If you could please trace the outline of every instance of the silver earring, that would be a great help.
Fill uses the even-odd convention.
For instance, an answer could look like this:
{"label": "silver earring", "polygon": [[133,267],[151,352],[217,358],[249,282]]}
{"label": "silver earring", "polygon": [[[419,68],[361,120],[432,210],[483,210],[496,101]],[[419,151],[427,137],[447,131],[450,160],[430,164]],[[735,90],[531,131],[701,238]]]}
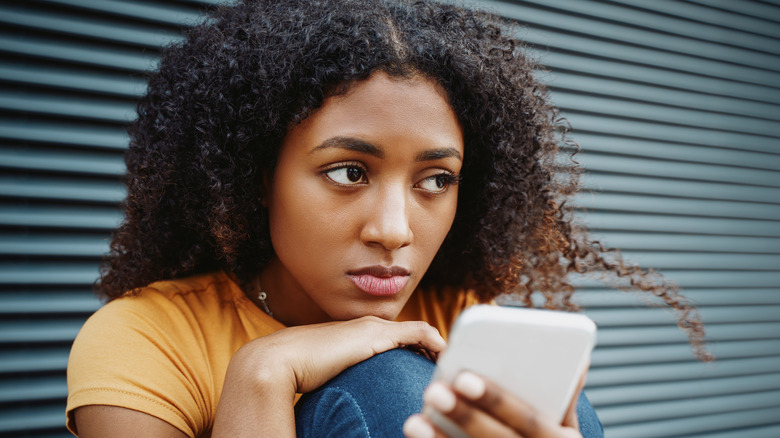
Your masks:
{"label": "silver earring", "polygon": [[260,291],[258,295],[258,299],[262,305],[262,306],[264,310],[269,316],[273,317],[273,314],[270,310],[268,306],[266,301],[267,297],[267,293],[263,291]]}

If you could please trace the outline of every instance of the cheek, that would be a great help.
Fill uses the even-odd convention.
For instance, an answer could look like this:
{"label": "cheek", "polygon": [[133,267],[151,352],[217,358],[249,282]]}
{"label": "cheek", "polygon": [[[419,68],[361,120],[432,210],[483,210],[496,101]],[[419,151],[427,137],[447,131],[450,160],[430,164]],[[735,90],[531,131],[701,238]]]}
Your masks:
{"label": "cheek", "polygon": [[457,193],[453,193],[453,195],[444,202],[438,203],[434,208],[422,209],[425,213],[421,218],[419,227],[419,231],[414,234],[427,253],[433,253],[428,256],[432,257],[439,249],[442,243],[449,232],[453,223],[457,207]]}
{"label": "cheek", "polygon": [[281,258],[313,258],[320,257],[343,239],[344,230],[342,218],[338,217],[340,212],[334,208],[334,204],[322,190],[322,183],[314,177],[309,177],[304,174],[291,181],[282,179],[286,175],[277,175],[281,179],[275,181],[275,187],[281,188],[274,191],[269,207],[269,215],[271,238],[274,249]]}

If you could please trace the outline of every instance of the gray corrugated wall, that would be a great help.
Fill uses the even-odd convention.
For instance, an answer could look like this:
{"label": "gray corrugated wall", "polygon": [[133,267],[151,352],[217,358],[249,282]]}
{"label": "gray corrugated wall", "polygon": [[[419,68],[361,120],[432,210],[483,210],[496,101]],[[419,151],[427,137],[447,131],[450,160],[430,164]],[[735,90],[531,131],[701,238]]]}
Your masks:
{"label": "gray corrugated wall", "polygon": [[[574,128],[574,137],[584,149],[579,158],[589,171],[583,181],[591,191],[578,199],[590,211],[583,217],[606,243],[623,248],[627,259],[658,269],[682,285],[701,308],[718,362],[697,364],[668,310],[650,307],[634,296],[604,289],[596,283],[584,283],[580,301],[601,328],[587,390],[611,437],[721,436],[780,437],[780,81],[780,3],[776,1],[720,0],[681,1],[661,0],[538,0],[512,2],[472,2],[527,24],[523,37],[551,72],[545,76],[555,98]],[[123,129],[144,86],[140,73],[154,65],[158,46],[177,37],[179,26],[195,20],[212,1],[41,0],[22,2],[1,0],[0,5],[0,436],[64,436],[65,370],[69,345],[84,319],[100,305],[89,292],[110,232],[121,218],[118,207],[123,195],[121,154],[128,139]]]}

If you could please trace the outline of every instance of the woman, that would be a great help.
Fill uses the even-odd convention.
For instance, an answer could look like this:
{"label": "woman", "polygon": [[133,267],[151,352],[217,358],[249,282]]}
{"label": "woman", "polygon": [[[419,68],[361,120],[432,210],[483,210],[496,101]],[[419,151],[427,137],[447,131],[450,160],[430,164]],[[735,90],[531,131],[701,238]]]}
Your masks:
{"label": "woman", "polygon": [[[567,273],[597,272],[628,280],[633,287],[659,296],[677,310],[696,347],[704,334],[693,309],[666,284],[637,269],[604,259],[604,250],[573,225],[563,202],[577,189],[577,167],[559,167],[560,122],[541,85],[533,77],[534,64],[524,56],[511,25],[487,15],[433,3],[376,0],[250,1],[217,10],[214,18],[190,31],[186,40],[165,50],[129,132],[127,217],[115,235],[99,284],[99,293],[111,301],[89,320],[74,344],[69,365],[68,426],[80,436],[309,436],[326,431],[334,436],[398,435],[443,436],[420,412],[422,394],[436,355],[445,348],[446,331],[462,308],[511,292],[528,305],[533,291],[543,294],[548,308],[574,310]],[[562,425],[535,415],[533,408],[505,393],[497,384],[466,373],[449,386],[433,383],[422,398],[474,436],[598,436],[598,421],[584,397],[572,405]]]}

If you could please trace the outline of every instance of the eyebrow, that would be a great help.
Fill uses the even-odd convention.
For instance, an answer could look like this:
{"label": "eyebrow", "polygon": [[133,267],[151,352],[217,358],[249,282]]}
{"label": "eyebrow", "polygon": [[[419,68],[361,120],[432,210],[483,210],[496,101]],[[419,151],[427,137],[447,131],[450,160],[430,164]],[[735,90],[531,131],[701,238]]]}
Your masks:
{"label": "eyebrow", "polygon": [[[354,137],[337,136],[326,140],[312,150],[310,154],[323,149],[332,148],[339,148],[368,154],[381,159],[385,156],[384,150],[372,144]],[[456,149],[449,147],[445,147],[422,151],[415,159],[417,162],[436,160],[453,157],[463,162],[462,154]]]}
{"label": "eyebrow", "polygon": [[457,160],[464,161],[459,151],[453,148],[439,148],[437,149],[426,150],[422,152],[416,157],[416,161],[420,162],[423,161],[429,161],[436,160],[453,157],[459,159]]}
{"label": "eyebrow", "polygon": [[364,153],[380,158],[384,158],[384,152],[376,146],[369,143],[353,137],[349,137],[337,136],[338,137],[333,137],[326,140],[312,150],[310,154],[320,150],[330,148],[339,148]]}

